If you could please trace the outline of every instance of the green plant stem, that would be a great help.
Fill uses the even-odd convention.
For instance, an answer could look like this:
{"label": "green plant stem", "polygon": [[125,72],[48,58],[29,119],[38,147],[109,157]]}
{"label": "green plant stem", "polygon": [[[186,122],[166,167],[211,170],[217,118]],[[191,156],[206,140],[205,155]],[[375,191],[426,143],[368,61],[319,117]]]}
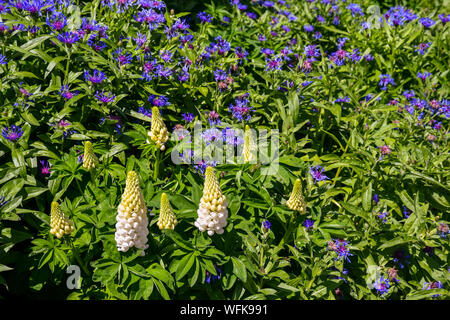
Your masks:
{"label": "green plant stem", "polygon": [[159,174],[159,168],[160,156],[160,152],[159,148],[156,152],[154,171],[153,178],[156,182],[157,179]]}
{"label": "green plant stem", "polygon": [[82,261],[79,255],[78,249],[73,245],[72,239],[70,239],[69,242],[70,246],[72,250],[73,255],[78,263],[81,267],[83,271],[84,271],[86,275],[90,277],[91,275],[88,269],[84,263]]}

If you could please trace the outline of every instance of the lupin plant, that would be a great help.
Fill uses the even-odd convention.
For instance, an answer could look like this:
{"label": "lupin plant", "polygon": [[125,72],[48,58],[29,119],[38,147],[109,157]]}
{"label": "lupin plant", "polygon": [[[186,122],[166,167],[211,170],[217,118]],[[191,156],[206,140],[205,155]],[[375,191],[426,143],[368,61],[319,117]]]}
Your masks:
{"label": "lupin plant", "polygon": [[158,219],[157,225],[161,230],[165,229],[169,229],[173,230],[177,224],[178,222],[176,217],[171,206],[168,198],[166,193],[162,193],[161,197],[160,208],[160,215]]}
{"label": "lupin plant", "polygon": [[58,202],[53,201],[51,205],[50,224],[50,233],[60,239],[65,235],[70,235],[74,230],[73,222],[64,214]]}
{"label": "lupin plant", "polygon": [[306,212],[306,203],[303,196],[301,180],[300,179],[296,179],[290,196],[286,203],[286,204],[290,209],[298,212],[301,214],[305,214]]}
{"label": "lupin plant", "polygon": [[[148,228],[148,224],[147,209],[139,183],[139,179],[135,171],[129,171],[127,177],[125,189],[122,195],[122,200],[118,207],[118,212],[116,218],[116,225],[115,240],[119,251],[126,252],[132,247],[144,250],[148,248],[147,242]],[[145,255],[143,251],[141,255]]]}
{"label": "lupin plant", "polygon": [[94,169],[98,165],[99,161],[97,157],[94,152],[92,143],[90,141],[86,141],[85,144],[83,162],[82,166],[88,170]]}
{"label": "lupin plant", "polygon": [[228,214],[226,197],[222,193],[213,167],[208,166],[205,171],[205,180],[204,184],[203,195],[200,201],[199,208],[197,211],[198,217],[194,225],[202,232],[207,231],[208,235],[211,236],[215,234],[222,234],[227,223]]}
{"label": "lupin plant", "polygon": [[[165,144],[169,138],[169,134],[166,125],[165,125],[160,113],[159,108],[155,106],[155,107],[152,108],[152,118],[151,129],[148,133],[148,135],[152,141],[156,144],[161,151],[165,151]],[[146,143],[150,143],[148,139]]]}

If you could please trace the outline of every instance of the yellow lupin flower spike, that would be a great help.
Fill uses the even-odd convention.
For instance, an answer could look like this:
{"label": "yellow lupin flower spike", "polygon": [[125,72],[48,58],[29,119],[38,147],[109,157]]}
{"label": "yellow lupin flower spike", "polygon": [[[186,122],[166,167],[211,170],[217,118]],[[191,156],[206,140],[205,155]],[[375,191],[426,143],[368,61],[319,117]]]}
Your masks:
{"label": "yellow lupin flower spike", "polygon": [[226,220],[228,216],[227,203],[225,196],[223,195],[213,168],[213,167],[206,167],[203,195],[200,201],[198,212],[198,217],[194,225],[202,232],[207,231],[209,236],[215,235],[213,233],[221,234],[224,232],[224,228],[227,224]]}
{"label": "yellow lupin flower spike", "polygon": [[[153,107],[152,110],[152,118],[151,129],[148,133],[148,136],[157,144],[161,151],[165,151],[165,143],[169,138],[169,134],[166,126],[164,123],[159,111],[158,107]],[[150,143],[148,139],[147,138],[147,143]]]}
{"label": "yellow lupin flower spike", "polygon": [[289,199],[286,203],[287,206],[292,210],[298,211],[298,212],[302,214],[306,213],[306,204],[303,196],[302,189],[301,180],[297,179],[294,184],[294,186],[291,194]]}
{"label": "yellow lupin flower spike", "polygon": [[62,211],[59,205],[59,203],[54,201],[51,205],[51,209],[50,226],[51,228],[50,233],[58,238],[62,238],[64,235],[68,235],[74,231],[73,223]]}
{"label": "yellow lupin flower spike", "polygon": [[148,223],[147,210],[141,189],[140,189],[138,176],[135,171],[129,171],[127,176],[126,185],[121,202],[118,208],[118,213],[116,217],[116,227],[115,238],[117,245],[119,251],[125,252],[133,246],[140,249],[147,249]]}
{"label": "yellow lupin flower spike", "polygon": [[85,147],[83,160],[83,164],[82,166],[87,169],[90,170],[96,167],[99,162],[99,161],[97,157],[94,152],[92,144],[89,140],[85,142]]}
{"label": "yellow lupin flower spike", "polygon": [[247,124],[245,128],[244,139],[244,147],[243,149],[244,163],[247,163],[252,161],[255,160],[255,154],[254,156],[255,146],[252,134],[249,126]]}
{"label": "yellow lupin flower spike", "polygon": [[157,224],[158,226],[161,230],[166,229],[171,229],[172,229],[172,231],[178,222],[174,213],[172,209],[168,198],[166,193],[162,193],[161,198],[160,215]]}

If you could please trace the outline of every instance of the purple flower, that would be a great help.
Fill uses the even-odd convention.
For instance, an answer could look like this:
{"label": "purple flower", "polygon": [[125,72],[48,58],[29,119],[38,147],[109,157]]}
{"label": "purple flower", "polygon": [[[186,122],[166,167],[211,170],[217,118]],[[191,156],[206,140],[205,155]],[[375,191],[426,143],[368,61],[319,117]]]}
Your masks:
{"label": "purple flower", "polygon": [[387,90],[387,87],[390,83],[390,85],[395,86],[395,83],[393,78],[388,74],[380,74],[380,78],[379,85],[381,86],[381,90]]}
{"label": "purple flower", "polygon": [[336,240],[329,241],[328,244],[328,249],[331,250],[335,251],[337,253],[337,257],[336,260],[343,258],[350,262],[351,262],[348,257],[349,256],[354,256],[349,251],[348,245],[350,244],[346,241],[341,239],[334,239]]}
{"label": "purple flower", "polygon": [[107,79],[104,73],[103,72],[96,69],[94,69],[93,74],[91,77],[89,70],[85,70],[84,75],[84,77],[86,81],[90,81],[93,84],[98,84]]}
{"label": "purple flower", "polygon": [[194,119],[194,115],[191,113],[183,113],[182,116],[184,121],[186,121],[186,123],[189,123],[193,121]]}
{"label": "purple flower", "polygon": [[202,138],[205,142],[207,145],[214,142],[219,142],[219,143],[223,141],[223,136],[222,131],[221,131],[214,127],[207,129],[202,132]]}
{"label": "purple flower", "polygon": [[12,125],[10,128],[6,127],[2,130],[2,136],[6,139],[10,140],[11,142],[15,142],[23,135],[24,131],[18,126]]}
{"label": "purple flower", "polygon": [[313,26],[309,24],[305,25],[304,24],[304,28],[305,32],[313,32],[314,30]]}
{"label": "purple flower", "polygon": [[160,27],[162,25],[161,24],[165,23],[165,19],[164,14],[160,13],[157,12],[152,9],[144,9],[139,12],[137,16],[134,16],[134,18],[137,22],[142,23],[146,23],[148,26],[150,31],[154,30]]}
{"label": "purple flower", "polygon": [[66,18],[64,14],[59,12],[53,12],[51,16],[47,16],[46,22],[50,27],[53,31],[54,30],[58,31],[62,29],[66,26]]}
{"label": "purple flower", "polygon": [[222,273],[221,269],[220,269],[215,265],[214,265],[217,275],[214,275],[207,271],[206,272],[205,282],[209,284],[214,282],[220,279]]}
{"label": "purple flower", "polygon": [[376,281],[373,285],[374,287],[377,291],[377,293],[383,295],[387,293],[390,286],[389,279],[382,276],[381,278]]}
{"label": "purple flower", "polygon": [[374,201],[377,206],[379,202],[378,196],[376,193],[373,197],[373,201]]}
{"label": "purple flower", "polygon": [[49,175],[50,173],[50,166],[49,162],[45,160],[41,160],[40,163],[42,167],[41,168],[41,174],[45,175]]}
{"label": "purple flower", "polygon": [[322,173],[325,169],[325,168],[318,165],[315,167],[311,167],[309,171],[312,176],[314,179],[314,183],[324,180],[329,179],[326,175],[322,174]]}
{"label": "purple flower", "polygon": [[9,200],[5,200],[7,199],[3,196],[0,196],[0,208],[4,206]]}
{"label": "purple flower", "polygon": [[106,104],[112,102],[113,102],[116,97],[117,96],[113,95],[110,91],[107,96],[104,91],[103,91],[99,93],[99,91],[96,91],[95,97],[96,97],[98,101],[104,104]]}
{"label": "purple flower", "polygon": [[314,225],[314,221],[309,219],[306,219],[303,223],[303,225],[306,229],[307,230],[309,231]]}
{"label": "purple flower", "polygon": [[172,61],[172,53],[168,50],[163,50],[162,52],[161,50],[160,56],[162,60],[166,63]]}
{"label": "purple flower", "polygon": [[8,63],[6,57],[4,55],[0,54],[0,65],[2,64],[6,64]]}
{"label": "purple flower", "polygon": [[132,54],[127,52],[122,49],[124,48],[118,48],[113,54],[113,56],[115,59],[119,64],[121,66],[131,63],[132,59]]}
{"label": "purple flower", "polygon": [[320,50],[316,47],[317,46],[313,44],[311,45],[305,46],[304,52],[307,57],[319,57],[320,55]]}
{"label": "purple flower", "polygon": [[277,57],[273,59],[266,59],[266,71],[282,70],[281,69],[282,65],[282,61],[281,57]]}
{"label": "purple flower", "polygon": [[449,233],[449,228],[448,224],[444,223],[440,223],[437,228],[437,232],[440,236],[442,238],[446,238],[448,233]]}
{"label": "purple flower", "polygon": [[[431,282],[429,283],[427,282],[423,284],[422,290],[438,289],[442,289],[443,288],[443,284],[439,281],[434,281],[436,282]],[[437,297],[441,295],[442,294],[436,294],[432,296],[435,297]]]}
{"label": "purple flower", "polygon": [[423,81],[423,82],[429,77],[432,75],[430,72],[424,71],[426,72],[421,73],[423,72],[419,72],[417,75],[417,77]]}
{"label": "purple flower", "polygon": [[87,44],[97,52],[101,51],[107,47],[107,45],[105,42],[101,41],[100,40],[100,36],[97,34],[91,34],[88,39]]}
{"label": "purple flower", "polygon": [[266,36],[263,34],[259,34],[258,36],[258,40],[262,42],[265,42],[266,40]]}
{"label": "purple flower", "polygon": [[170,105],[170,104],[167,97],[162,95],[161,96],[151,95],[150,95],[148,99],[148,101],[154,105],[154,106],[161,107],[168,105]]}
{"label": "purple flower", "polygon": [[420,43],[420,44],[416,46],[416,48],[415,52],[417,52],[422,55],[423,55],[427,52],[429,47],[431,44],[431,42],[427,42],[429,43]]}
{"label": "purple flower", "polygon": [[251,116],[250,112],[254,112],[253,107],[249,105],[250,101],[248,99],[249,94],[247,93],[241,96],[240,96],[235,99],[235,105],[231,104],[228,110],[228,111],[232,113],[232,116],[238,120],[240,122],[244,120],[245,121],[246,121],[250,120]]}
{"label": "purple flower", "polygon": [[266,220],[263,222],[263,227],[268,230],[271,228],[271,224],[270,221]]}
{"label": "purple flower", "polygon": [[351,3],[345,8],[349,10],[350,10],[353,17],[355,17],[357,15],[364,16],[364,14],[361,8],[358,4]]}
{"label": "purple flower", "polygon": [[151,118],[152,116],[152,111],[147,109],[144,107],[139,107],[138,113],[143,114],[143,115]]}
{"label": "purple flower", "polygon": [[419,21],[425,28],[429,28],[435,24],[436,22],[433,20],[427,17],[425,18],[420,18]]}
{"label": "purple flower", "polygon": [[78,91],[72,92],[70,92],[68,85],[63,85],[60,90],[60,95],[67,100],[69,100],[75,96],[78,95]]}
{"label": "purple flower", "polygon": [[57,35],[57,39],[61,42],[65,43],[66,44],[72,44],[80,40],[79,34],[74,32],[65,32]]}
{"label": "purple flower", "polygon": [[349,54],[347,51],[340,49],[336,50],[338,51],[332,53],[330,59],[333,63],[339,66],[342,66],[344,63],[345,65],[346,59],[347,59]]}
{"label": "purple flower", "polygon": [[389,214],[389,212],[380,212],[377,214],[378,218],[382,219],[383,224],[385,224],[387,221],[387,217]]}
{"label": "purple flower", "polygon": [[448,22],[450,21],[450,14],[444,15],[446,14],[441,14],[438,16],[441,21],[444,25]]}
{"label": "purple flower", "polygon": [[210,15],[204,12],[199,12],[197,16],[198,16],[198,17],[202,23],[210,23],[213,19],[214,18]]}
{"label": "purple flower", "polygon": [[224,70],[220,69],[216,69],[214,72],[214,77],[216,82],[223,81],[225,81],[227,77],[227,73]]}
{"label": "purple flower", "polygon": [[410,264],[409,260],[408,260],[410,257],[410,255],[405,253],[405,251],[401,250],[396,250],[393,254],[393,262],[398,264],[401,269],[403,269],[405,265],[406,264]]}
{"label": "purple flower", "polygon": [[405,218],[408,219],[411,214],[411,213],[409,210],[408,211],[406,206],[403,206],[403,213]]}

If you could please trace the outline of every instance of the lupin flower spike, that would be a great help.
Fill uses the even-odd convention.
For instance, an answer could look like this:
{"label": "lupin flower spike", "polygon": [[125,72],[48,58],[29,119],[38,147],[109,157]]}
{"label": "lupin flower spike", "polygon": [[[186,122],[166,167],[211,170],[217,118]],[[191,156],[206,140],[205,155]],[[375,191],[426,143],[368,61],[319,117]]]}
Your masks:
{"label": "lupin flower spike", "polygon": [[94,152],[92,144],[89,140],[85,142],[85,147],[83,160],[83,164],[82,166],[87,169],[90,170],[96,167],[99,162],[99,161],[97,157]]}
{"label": "lupin flower spike", "polygon": [[226,220],[228,216],[227,203],[226,199],[221,190],[213,167],[207,166],[205,174],[205,180],[203,193],[197,213],[198,213],[198,217],[194,225],[202,232],[207,230],[208,235],[211,236],[215,233],[220,234],[224,233],[224,228],[227,224]]}
{"label": "lupin flower spike", "polygon": [[[116,217],[116,225],[115,240],[119,251],[126,252],[133,246],[139,249],[147,249],[148,224],[147,209],[144,200],[142,192],[139,185],[139,179],[135,171],[129,171],[127,177],[125,190],[122,196],[122,200],[118,208],[118,213]],[[143,251],[141,255],[145,255]]]}
{"label": "lupin flower spike", "polygon": [[[158,107],[153,107],[152,110],[152,118],[151,129],[148,133],[148,136],[157,144],[161,151],[165,151],[165,143],[169,138],[169,134],[166,126],[164,123],[159,111]],[[150,143],[148,139],[147,138],[147,143]]]}
{"label": "lupin flower spike", "polygon": [[71,234],[74,230],[73,224],[71,220],[63,213],[59,205],[59,203],[54,201],[51,205],[50,225],[51,229],[50,228],[50,233],[58,238],[62,238],[65,235]]}
{"label": "lupin flower spike", "polygon": [[166,193],[162,193],[161,198],[160,215],[157,224],[158,226],[161,230],[166,229],[171,229],[172,229],[172,231],[178,222],[174,213],[172,209],[168,198]]}
{"label": "lupin flower spike", "polygon": [[286,204],[291,210],[293,210],[297,211],[302,214],[306,213],[306,205],[302,192],[301,180],[297,179],[294,184],[294,186],[290,197]]}
{"label": "lupin flower spike", "polygon": [[244,163],[247,163],[252,161],[255,160],[255,154],[254,156],[255,146],[252,134],[249,126],[247,124],[245,128],[244,139],[244,147],[243,149]]}

